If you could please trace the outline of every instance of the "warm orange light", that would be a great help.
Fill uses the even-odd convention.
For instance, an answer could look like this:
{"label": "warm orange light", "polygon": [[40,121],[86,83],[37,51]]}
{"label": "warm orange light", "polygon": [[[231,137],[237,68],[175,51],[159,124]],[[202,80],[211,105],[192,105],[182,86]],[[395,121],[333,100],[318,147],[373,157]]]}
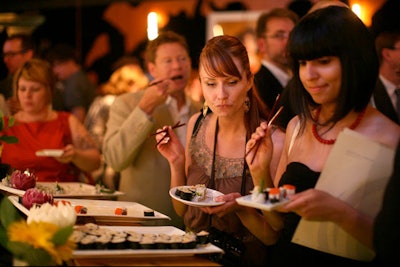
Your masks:
{"label": "warm orange light", "polygon": [[156,12],[149,12],[147,18],[147,32],[148,40],[154,40],[158,35],[158,17]]}
{"label": "warm orange light", "polygon": [[371,25],[372,17],[374,13],[379,6],[379,1],[359,0],[351,1],[350,2],[350,6],[353,12],[363,21],[365,25],[369,27]]}

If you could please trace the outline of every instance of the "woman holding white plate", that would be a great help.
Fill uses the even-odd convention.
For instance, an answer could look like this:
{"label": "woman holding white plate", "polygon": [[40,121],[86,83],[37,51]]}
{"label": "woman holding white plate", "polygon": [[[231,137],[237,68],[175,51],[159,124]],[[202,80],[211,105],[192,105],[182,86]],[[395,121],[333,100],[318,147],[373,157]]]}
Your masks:
{"label": "woman holding white plate", "polygon": [[[3,143],[2,163],[9,164],[11,168],[23,171],[27,169],[36,174],[38,181],[76,182],[81,181],[89,183],[95,183],[88,173],[100,167],[100,153],[87,131],[75,116],[66,112],[57,112],[52,109],[52,100],[56,79],[49,63],[40,59],[32,59],[24,64],[14,75],[13,92],[22,108],[14,115],[15,123],[12,127],[6,127],[0,134],[18,137],[18,142],[14,144]],[[10,117],[5,117],[6,124]]]}
{"label": "woman holding white plate", "polygon": [[[157,147],[160,152],[169,162],[171,170],[171,188],[187,185],[206,184],[207,190],[213,189],[227,195],[231,193],[238,195],[247,195],[254,186],[245,161],[245,149],[246,143],[261,121],[266,121],[268,117],[267,107],[261,102],[253,83],[253,78],[246,49],[238,38],[225,35],[211,38],[202,50],[199,63],[199,78],[205,100],[205,106],[203,112],[193,115],[189,121],[188,126],[186,149],[182,145],[170,126],[158,130],[163,132],[156,135]],[[194,207],[173,199],[174,208],[179,215],[183,216],[186,227],[193,231],[209,230],[215,238],[212,242],[223,247],[225,252],[222,264],[227,265],[248,265],[255,266],[260,264],[263,253],[262,244],[242,223],[238,213],[243,207],[239,206],[233,197],[228,202],[227,198],[222,205],[209,207]],[[276,127],[273,136],[275,144],[274,152],[279,159],[285,133]],[[271,174],[274,174],[277,162],[271,162]]]}

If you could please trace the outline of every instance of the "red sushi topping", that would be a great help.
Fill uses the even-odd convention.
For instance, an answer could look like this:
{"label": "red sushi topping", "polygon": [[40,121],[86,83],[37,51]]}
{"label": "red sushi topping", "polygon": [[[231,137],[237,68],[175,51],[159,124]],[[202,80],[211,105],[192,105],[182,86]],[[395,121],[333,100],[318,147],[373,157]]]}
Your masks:
{"label": "red sushi topping", "polygon": [[75,206],[74,208],[77,214],[87,214],[87,208],[83,206],[79,205]]}
{"label": "red sushi topping", "polygon": [[116,208],[115,210],[115,214],[118,215],[127,215],[127,209],[125,208]]}

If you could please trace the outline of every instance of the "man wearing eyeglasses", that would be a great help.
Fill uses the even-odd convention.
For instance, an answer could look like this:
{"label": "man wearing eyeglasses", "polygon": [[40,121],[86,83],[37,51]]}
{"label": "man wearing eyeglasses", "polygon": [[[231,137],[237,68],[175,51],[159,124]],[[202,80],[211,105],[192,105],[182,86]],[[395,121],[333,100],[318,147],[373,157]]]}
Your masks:
{"label": "man wearing eyeglasses", "polygon": [[257,21],[256,29],[258,50],[261,56],[261,61],[262,65],[255,75],[255,85],[261,97],[267,106],[271,109],[276,99],[277,95],[282,93],[283,89],[287,84],[291,77],[290,71],[286,54],[286,46],[290,32],[294,27],[298,21],[298,15],[294,12],[285,8],[275,8],[268,12],[260,15]]}
{"label": "man wearing eyeglasses", "polygon": [[375,38],[375,47],[380,61],[379,76],[374,91],[372,99],[372,105],[396,123],[400,124],[400,30],[393,30],[389,31],[383,31]]}
{"label": "man wearing eyeglasses", "polygon": [[0,92],[4,97],[6,99],[11,112],[14,113],[18,107],[16,107],[11,99],[12,95],[12,78],[14,73],[26,62],[33,58],[35,54],[35,46],[33,41],[29,35],[20,33],[9,36],[5,41],[3,45],[2,57],[8,71],[7,77],[0,81]]}

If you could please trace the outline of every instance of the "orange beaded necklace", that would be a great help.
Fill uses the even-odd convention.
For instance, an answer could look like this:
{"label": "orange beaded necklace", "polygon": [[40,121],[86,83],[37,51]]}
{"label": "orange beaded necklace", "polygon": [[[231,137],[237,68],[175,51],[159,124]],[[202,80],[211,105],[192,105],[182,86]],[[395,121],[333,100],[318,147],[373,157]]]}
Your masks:
{"label": "orange beaded necklace", "polygon": [[[318,133],[317,128],[317,124],[315,123],[313,123],[312,127],[312,131],[313,135],[319,142],[323,144],[332,145],[335,143],[336,139],[331,139],[327,140],[322,138]],[[363,109],[359,114],[354,123],[349,126],[350,129],[353,130],[359,125],[365,113],[366,109]],[[316,112],[316,116],[315,120],[318,121],[321,109],[318,109]]]}

